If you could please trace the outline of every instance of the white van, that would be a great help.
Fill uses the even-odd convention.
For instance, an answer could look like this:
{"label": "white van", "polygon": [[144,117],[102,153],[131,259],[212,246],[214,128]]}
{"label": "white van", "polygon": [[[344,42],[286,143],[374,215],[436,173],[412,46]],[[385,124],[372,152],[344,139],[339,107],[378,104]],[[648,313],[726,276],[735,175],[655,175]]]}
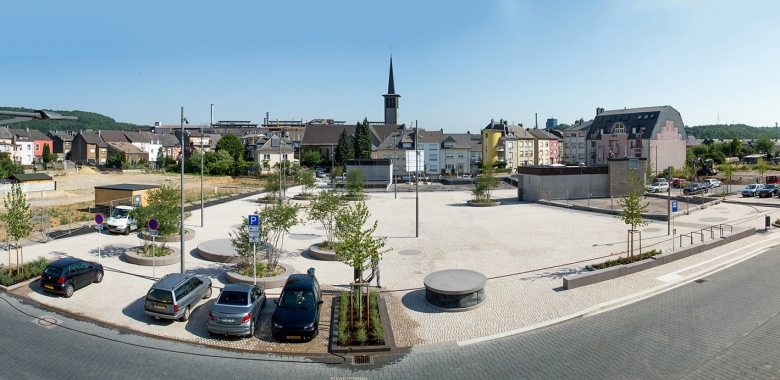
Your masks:
{"label": "white van", "polygon": [[121,233],[125,235],[129,234],[131,230],[135,230],[138,228],[137,221],[129,217],[129,212],[135,208],[134,206],[117,206],[113,211],[110,217],[107,221],[106,224],[110,232]]}

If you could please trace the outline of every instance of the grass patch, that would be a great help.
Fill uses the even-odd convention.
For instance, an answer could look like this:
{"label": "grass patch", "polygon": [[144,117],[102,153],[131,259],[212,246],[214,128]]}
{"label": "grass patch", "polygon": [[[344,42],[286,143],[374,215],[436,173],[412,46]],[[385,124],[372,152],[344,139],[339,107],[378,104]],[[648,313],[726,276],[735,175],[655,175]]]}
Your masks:
{"label": "grass patch", "polygon": [[[339,346],[354,346],[381,345],[385,343],[385,338],[379,311],[378,312],[377,294],[371,291],[368,296],[356,294],[350,303],[350,292],[341,292],[339,296],[339,308],[337,330],[336,334]],[[357,312],[357,308],[365,309],[365,302],[369,302],[369,316],[365,316],[365,310],[363,310],[363,317],[359,318]],[[359,303],[357,297],[361,298]]]}
{"label": "grass patch", "polygon": [[613,260],[608,260],[602,263],[593,265],[591,266],[595,269],[602,269],[614,266],[626,264],[643,260],[654,256],[662,253],[662,250],[657,250],[653,249],[653,250],[643,253],[639,255],[635,255],[632,261],[628,258],[619,257]]}
{"label": "grass patch", "polygon": [[[262,262],[256,262],[257,278],[267,277],[271,277],[279,275],[285,272],[283,267],[277,265],[275,269],[271,270]],[[240,264],[236,271],[239,275],[247,277],[254,277],[254,269],[250,263],[248,264]]]}
{"label": "grass patch", "polygon": [[166,247],[155,247],[153,250],[150,244],[148,247],[144,248],[145,247],[140,247],[135,250],[136,255],[144,257],[153,257],[151,256],[157,257],[168,256],[174,253],[173,249]]}

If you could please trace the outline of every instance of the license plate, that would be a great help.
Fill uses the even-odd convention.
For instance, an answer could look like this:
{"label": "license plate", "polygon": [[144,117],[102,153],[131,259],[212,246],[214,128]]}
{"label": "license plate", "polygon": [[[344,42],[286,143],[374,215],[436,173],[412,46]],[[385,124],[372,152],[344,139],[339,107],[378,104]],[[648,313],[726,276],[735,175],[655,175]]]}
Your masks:
{"label": "license plate", "polygon": [[49,289],[53,289],[54,287],[51,285],[44,285],[45,288]]}
{"label": "license plate", "polygon": [[167,308],[163,305],[159,305],[155,304],[154,307],[155,308],[163,310],[164,310]]}
{"label": "license plate", "polygon": [[229,318],[220,318],[221,323],[222,322],[228,323],[232,323],[236,320],[235,319]]}
{"label": "license plate", "polygon": [[286,339],[301,339],[301,337],[299,336],[286,336]]}

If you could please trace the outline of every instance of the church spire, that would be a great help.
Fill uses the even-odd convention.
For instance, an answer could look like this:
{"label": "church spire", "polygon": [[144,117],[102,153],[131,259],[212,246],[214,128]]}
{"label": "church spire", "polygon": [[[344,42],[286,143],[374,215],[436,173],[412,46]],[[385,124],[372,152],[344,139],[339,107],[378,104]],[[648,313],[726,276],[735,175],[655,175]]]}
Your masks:
{"label": "church spire", "polygon": [[388,94],[395,94],[394,87],[393,69],[392,60],[392,56],[391,54],[390,61],[389,79],[388,88]]}

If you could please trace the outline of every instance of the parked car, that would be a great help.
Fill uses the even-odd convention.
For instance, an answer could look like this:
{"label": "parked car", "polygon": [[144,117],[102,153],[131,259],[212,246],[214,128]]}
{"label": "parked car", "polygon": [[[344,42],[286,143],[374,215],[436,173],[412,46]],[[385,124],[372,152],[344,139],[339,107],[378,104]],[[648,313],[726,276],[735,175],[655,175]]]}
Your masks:
{"label": "parked car", "polygon": [[703,193],[707,193],[708,191],[708,186],[702,183],[691,183],[691,184],[683,189],[683,194],[688,195],[693,195]]}
{"label": "parked car", "polygon": [[704,182],[706,184],[711,188],[714,188],[722,186],[722,182],[717,179],[705,179]]}
{"label": "parked car", "polygon": [[202,299],[210,298],[212,293],[212,284],[209,278],[201,277],[190,274],[173,273],[165,276],[159,280],[150,288],[144,303],[145,313],[157,319],[170,319],[174,320],[178,319],[183,322],[188,320],[192,309]]}
{"label": "parked car", "polygon": [[50,263],[41,274],[40,287],[44,291],[60,294],[69,299],[76,290],[92,283],[101,283],[104,277],[104,271],[101,264],[90,262],[75,258],[63,258]]}
{"label": "parked car", "polygon": [[462,179],[469,179],[472,177],[468,174],[463,174],[462,177]]}
{"label": "parked car", "polygon": [[678,188],[685,187],[687,184],[687,180],[683,178],[674,178],[671,182],[671,186]]}
{"label": "parked car", "polygon": [[773,175],[771,176],[766,176],[765,183],[768,184],[775,184],[779,183],[778,178],[778,176]]}
{"label": "parked car", "polygon": [[665,178],[658,177],[653,179],[652,183],[661,182],[669,182],[669,180]]}
{"label": "parked car", "polygon": [[258,318],[262,309],[266,304],[266,297],[263,286],[244,284],[228,284],[222,290],[217,300],[211,307],[208,314],[207,327],[210,333],[215,334],[253,336]]}
{"label": "parked car", "polygon": [[310,340],[318,334],[319,315],[320,307],[323,303],[320,286],[314,274],[314,269],[310,268],[306,274],[292,274],[286,282],[278,300],[274,300],[277,306],[272,318],[272,336],[278,340]]}
{"label": "parked car", "polygon": [[108,230],[115,233],[121,233],[125,235],[129,234],[131,230],[137,230],[138,228],[136,220],[130,217],[129,214],[135,207],[131,206],[117,206],[113,211],[106,223]]}
{"label": "parked car", "polygon": [[663,192],[668,191],[669,187],[669,183],[667,182],[655,182],[645,187],[646,191],[655,193],[656,192]]}
{"label": "parked car", "polygon": [[755,196],[758,191],[763,188],[764,188],[764,185],[760,184],[750,184],[741,193],[742,197],[753,196]]}
{"label": "parked car", "polygon": [[777,195],[780,191],[780,184],[768,184],[757,192],[758,196],[762,198],[767,197],[773,197]]}

